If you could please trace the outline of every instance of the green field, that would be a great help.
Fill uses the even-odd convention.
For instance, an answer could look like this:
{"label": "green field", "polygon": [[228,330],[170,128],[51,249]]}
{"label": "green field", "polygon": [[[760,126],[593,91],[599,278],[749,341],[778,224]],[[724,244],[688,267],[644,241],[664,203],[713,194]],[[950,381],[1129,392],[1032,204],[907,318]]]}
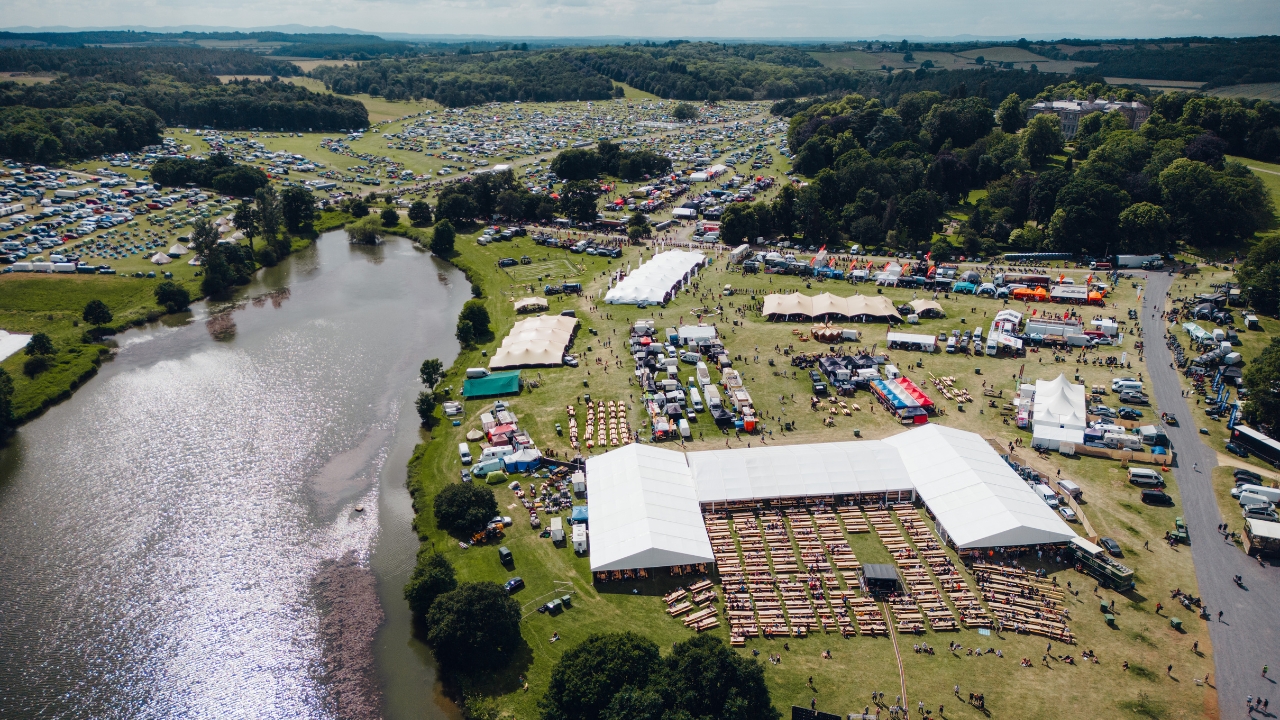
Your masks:
{"label": "green field", "polygon": [[1025,49],[1016,47],[997,46],[963,51],[955,54],[969,58],[984,57],[987,62],[1043,63],[1052,61],[1048,58]]}
{"label": "green field", "polygon": [[1244,84],[1215,88],[1206,92],[1219,97],[1245,99],[1259,99],[1274,102],[1280,102],[1280,83],[1257,83],[1253,84]]}
{"label": "green field", "polygon": [[[1213,669],[1207,630],[1183,612],[1185,634],[1174,631],[1153,608],[1171,587],[1195,588],[1190,552],[1153,542],[1150,552],[1142,547],[1146,539],[1159,540],[1179,510],[1142,506],[1117,463],[1096,459],[1054,458],[1042,461],[1048,471],[1058,467],[1085,490],[1084,512],[1098,533],[1117,538],[1138,578],[1138,590],[1121,597],[1102,590],[1101,600],[1116,599],[1117,627],[1104,624],[1089,580],[1071,571],[1056,572],[1061,585],[1069,581],[1080,594],[1069,596],[1073,632],[1103,659],[1100,665],[1018,667],[1018,657],[1041,658],[1046,642],[1037,637],[926,633],[922,640],[945,649],[947,643],[1001,648],[1004,659],[939,652],[933,656],[911,652],[912,638],[902,638],[905,682],[911,703],[946,704],[946,717],[981,717],[980,712],[951,696],[952,685],[986,694],[992,714],[1036,718],[1059,718],[1061,696],[1104,717],[1216,718],[1214,691],[1189,680]],[[902,429],[863,392],[851,400],[862,408],[826,427],[808,404],[809,382],[774,346],[793,346],[797,352],[824,349],[802,341],[791,331],[808,329],[808,323],[766,323],[751,308],[753,291],[876,293],[874,286],[811,282],[788,276],[743,276],[725,270],[722,262],[700,274],[693,286],[664,308],[595,305],[588,299],[604,288],[609,268],[652,255],[648,249],[629,248],[620,262],[573,255],[585,267],[586,291],[582,297],[550,297],[552,314],[572,307],[582,322],[572,351],[580,356],[582,367],[526,369],[525,376],[539,385],[507,400],[543,452],[570,453],[566,438],[555,434],[554,425],[567,423],[565,408],[589,391],[594,399],[627,401],[632,427],[643,427],[629,367],[611,367],[631,321],[652,316],[660,327],[695,321],[694,310],[724,304],[724,315],[708,309],[772,434],[764,437],[770,443],[810,442],[882,437]],[[663,647],[692,633],[666,615],[659,596],[678,581],[663,575],[645,583],[592,583],[588,560],[539,538],[523,519],[523,509],[505,483],[493,486],[503,512],[519,517],[502,542],[516,554],[516,568],[510,573],[498,563],[493,547],[464,548],[434,528],[429,498],[461,470],[454,448],[491,402],[467,402],[461,427],[438,426],[415,454],[411,485],[417,492],[418,530],[449,556],[462,579],[503,581],[515,573],[529,586],[517,596],[527,610],[522,634],[528,646],[506,670],[465,686],[495,696],[509,718],[536,717],[536,703],[560,654],[593,632],[639,630]],[[803,705],[816,696],[819,708],[835,713],[860,712],[873,688],[896,696],[900,681],[890,640],[817,634],[802,640],[749,640],[747,650],[782,654],[783,663],[764,667],[776,706]],[[977,402],[960,406],[938,396],[929,376],[949,376],[980,399],[984,380],[1009,394],[1020,366],[1030,379],[1079,374],[1085,384],[1104,383],[1117,373],[1104,367],[1056,361],[1049,353],[1033,353],[1022,359],[894,352],[892,359],[946,411],[932,421],[974,431],[1001,443],[1029,437]],[[484,365],[516,318],[510,302],[526,293],[495,267],[498,257],[528,254],[543,263],[563,256],[564,251],[538,248],[527,239],[483,247],[459,238],[460,262],[485,287],[496,333],[493,341],[461,354],[443,385],[459,388],[462,368]],[[977,297],[940,298],[948,318],[924,321],[915,331],[933,333],[980,326],[1004,303]],[[704,418],[695,423],[690,450],[761,443],[761,437],[726,435]],[[569,586],[575,590],[574,607],[557,618],[529,611]],[[888,557],[873,535],[852,538],[853,551],[866,562]],[[1137,290],[1125,283],[1112,295],[1120,319],[1137,301]],[[885,325],[851,325],[865,332],[858,346],[884,345]],[[896,304],[912,299],[911,290],[882,289]],[[1142,371],[1142,364],[1130,345],[1131,374]],[[514,678],[523,673],[531,691],[518,691]],[[795,432],[781,433],[779,420],[795,422]],[[1170,661],[1175,665],[1173,681],[1161,672]],[[735,296],[720,296],[723,285],[732,284]],[[1202,656],[1190,653],[1191,642],[1200,642]],[[1087,271],[1063,270],[1081,281]],[[1132,673],[1119,671],[1120,661],[1129,661]],[[832,651],[831,661],[819,657],[824,648]],[[818,694],[805,685],[812,674]],[[727,638],[724,627],[711,632]],[[553,631],[563,640],[549,643]]]}
{"label": "green field", "polygon": [[[882,65],[888,63],[884,57],[889,54],[875,54],[859,51],[842,51],[840,52],[808,52],[809,55],[827,67],[839,69],[858,70],[880,70]],[[897,65],[902,66],[902,54],[897,54],[895,58]]]}

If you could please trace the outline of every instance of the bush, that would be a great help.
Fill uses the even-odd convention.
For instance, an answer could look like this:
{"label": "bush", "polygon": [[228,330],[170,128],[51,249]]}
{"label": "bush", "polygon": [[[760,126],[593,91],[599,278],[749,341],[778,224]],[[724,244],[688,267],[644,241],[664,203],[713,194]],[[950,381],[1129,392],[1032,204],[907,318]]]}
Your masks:
{"label": "bush", "polygon": [[172,281],[165,281],[156,286],[153,292],[158,304],[162,305],[170,313],[184,312],[190,305],[190,296],[186,288]]}
{"label": "bush", "polygon": [[82,314],[82,319],[87,322],[95,326],[100,326],[110,323],[113,319],[113,315],[107,305],[99,299],[93,299],[86,304]]}
{"label": "bush", "polygon": [[346,226],[346,232],[350,243],[370,245],[377,244],[383,235],[383,227],[379,218],[366,216]]}
{"label": "bush", "polygon": [[508,658],[521,642],[520,627],[521,612],[519,603],[509,597],[504,587],[492,582],[465,583],[435,599],[426,615],[427,634],[425,640],[440,664],[448,669],[469,670],[499,667],[506,664]]}
{"label": "bush", "polygon": [[473,298],[483,298],[483,288],[477,283],[471,283],[471,293]]}
{"label": "bush", "polygon": [[23,373],[29,377],[33,378],[40,373],[48,369],[51,363],[49,357],[45,355],[32,355],[25,360],[23,366]]}
{"label": "bush", "polygon": [[258,261],[265,267],[272,267],[278,263],[278,257],[274,249],[269,246],[265,246],[257,252]]}
{"label": "bush", "polygon": [[438,526],[445,531],[458,536],[467,537],[477,531],[482,530],[488,521],[498,513],[498,506],[493,490],[473,483],[456,483],[448,485],[439,492],[433,501],[433,513]]}
{"label": "bush", "polygon": [[25,353],[30,356],[45,356],[54,354],[57,351],[47,333],[39,332],[32,336],[25,347]]}
{"label": "bush", "polygon": [[417,564],[404,590],[404,597],[408,602],[415,619],[423,621],[434,600],[441,595],[456,589],[457,585],[454,569],[445,556],[433,550],[425,549],[419,551]]}

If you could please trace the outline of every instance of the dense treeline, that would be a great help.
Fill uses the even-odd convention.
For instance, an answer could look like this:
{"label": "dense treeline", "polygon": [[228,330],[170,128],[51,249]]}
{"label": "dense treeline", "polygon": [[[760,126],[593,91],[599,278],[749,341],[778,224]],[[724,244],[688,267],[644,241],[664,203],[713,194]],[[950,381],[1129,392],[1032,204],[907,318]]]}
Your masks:
{"label": "dense treeline", "polygon": [[55,72],[81,78],[95,78],[102,81],[141,85],[148,73],[160,73],[188,83],[207,83],[217,75],[267,75],[292,76],[300,74],[299,68],[292,63],[250,52],[186,47],[107,48],[86,47],[71,49],[0,48],[0,72]]}
{"label": "dense treeline", "polygon": [[1156,48],[1143,44],[1130,50],[1081,50],[1070,54],[1071,59],[1099,63],[1090,70],[1099,75],[1149,79],[1198,81],[1206,82],[1210,88],[1240,83],[1280,82],[1280,37],[1260,37],[1234,40],[1216,40],[1208,44]]}
{"label": "dense treeline", "polygon": [[[541,222],[549,222],[554,219],[556,212],[568,207],[564,203],[568,193],[561,192],[562,203],[558,203],[548,195],[530,193],[515,177],[510,170],[499,173],[487,173],[475,176],[466,181],[451,183],[439,191],[435,215],[458,225],[471,223],[478,218],[486,220],[496,214],[515,220],[535,220]],[[593,194],[590,219],[595,220],[595,198]]]}
{"label": "dense treeline", "polygon": [[559,178],[569,181],[590,179],[603,175],[616,177],[629,181],[665,174],[671,170],[672,164],[669,158],[645,149],[632,151],[624,150],[618,145],[609,141],[600,141],[595,149],[571,149],[560,152],[552,161],[551,168]]}
{"label": "dense treeline", "polygon": [[214,154],[206,161],[181,158],[167,158],[156,161],[151,170],[151,176],[160,185],[174,187],[193,183],[201,187],[215,190],[223,194],[245,197],[254,195],[257,190],[268,185],[269,180],[264,172],[256,168],[234,163],[224,155]]}
{"label": "dense treeline", "polygon": [[[112,100],[103,103],[80,107],[43,109],[20,106],[0,107],[0,156],[22,161],[47,163],[62,157],[85,157],[109,153],[136,150],[146,145],[158,143],[164,124],[154,112],[145,108],[122,105]],[[5,84],[0,84],[0,95],[4,92]]]}
{"label": "dense treeline", "polygon": [[[1081,119],[1074,149],[1064,163],[1051,158],[1064,152],[1065,143],[1056,116],[1039,115],[1023,128],[1026,102],[1014,94],[1002,101],[997,114],[987,99],[929,92],[902,94],[893,108],[859,95],[807,106],[792,116],[788,132],[796,170],[812,180],[800,189],[786,185],[772,203],[730,205],[723,216],[722,233],[728,241],[768,234],[800,232],[812,241],[856,243],[905,250],[932,249],[940,258],[960,252],[987,255],[999,247],[1093,254],[1166,251],[1180,240],[1206,251],[1230,246],[1273,223],[1274,207],[1260,180],[1242,165],[1223,158],[1234,142],[1246,148],[1270,147],[1276,131],[1271,107],[1247,108],[1235,101],[1196,97],[1167,97],[1156,103],[1156,113],[1136,131],[1122,113],[1094,113]],[[942,211],[975,189],[988,190],[951,238],[936,239]],[[1118,96],[1128,91],[1098,84],[1086,86],[1074,82],[1043,89],[1037,97]],[[1219,137],[1213,128],[1234,132],[1232,141]],[[1160,109],[1176,116],[1166,120]]]}
{"label": "dense treeline", "polygon": [[346,67],[322,66],[311,72],[335,92],[381,95],[390,99],[429,98],[452,108],[499,101],[601,100],[614,96],[613,81],[625,83],[668,99],[705,100],[780,98],[856,89],[860,80],[849,72],[827,69],[796,48],[752,45],[727,46],[710,43],[677,43],[668,45],[611,47],[498,54],[462,54],[383,60]]}

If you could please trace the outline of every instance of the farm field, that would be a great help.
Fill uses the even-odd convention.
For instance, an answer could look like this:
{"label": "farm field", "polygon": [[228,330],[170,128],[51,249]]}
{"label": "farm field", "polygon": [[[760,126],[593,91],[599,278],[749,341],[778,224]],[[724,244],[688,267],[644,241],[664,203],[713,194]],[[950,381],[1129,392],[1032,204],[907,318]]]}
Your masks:
{"label": "farm field", "polygon": [[994,47],[983,49],[969,50],[958,53],[927,51],[912,51],[913,62],[904,61],[904,54],[896,52],[882,52],[874,53],[861,51],[819,52],[810,52],[809,55],[827,67],[852,70],[881,70],[883,65],[895,69],[917,69],[927,60],[933,63],[933,68],[951,70],[981,68],[974,60],[981,55],[986,63],[1013,62],[1016,69],[1029,70],[1034,63],[1041,72],[1071,72],[1078,67],[1089,67],[1095,63],[1052,60],[1020,48]]}
{"label": "farm field", "polygon": [[1251,99],[1259,99],[1274,102],[1280,101],[1280,83],[1256,83],[1227,86],[1211,89],[1209,93],[1216,96],[1226,98]]}
{"label": "farm field", "polygon": [[[1060,471],[1085,489],[1083,511],[1097,533],[1116,538],[1137,575],[1138,589],[1125,595],[1093,590],[1094,581],[1057,565],[1045,566],[1063,586],[1073,583],[1067,602],[1080,645],[1057,654],[1090,648],[1102,658],[1099,665],[1040,664],[1044,639],[1010,634],[984,636],[973,630],[898,638],[909,701],[946,706],[946,717],[981,717],[981,713],[952,695],[952,687],[986,693],[988,712],[1035,718],[1059,717],[1056,700],[1065,694],[1109,717],[1216,718],[1214,690],[1191,681],[1213,669],[1207,630],[1184,611],[1181,633],[1153,609],[1172,587],[1195,588],[1190,551],[1156,542],[1173,523],[1180,500],[1171,509],[1143,506],[1116,462],[1091,458],[1034,461],[1039,469]],[[515,319],[511,301],[530,294],[532,282],[523,284],[495,266],[498,257],[528,254],[538,263],[563,258],[580,266],[585,295],[550,297],[550,313],[573,308],[582,322],[572,348],[582,367],[526,369],[525,378],[539,385],[507,400],[540,447],[562,456],[571,450],[553,428],[568,421],[564,410],[589,392],[592,399],[627,401],[631,427],[643,427],[629,367],[613,366],[631,321],[651,316],[659,328],[696,321],[696,311],[716,325],[769,430],[763,437],[725,434],[700,417],[688,449],[842,440],[883,437],[902,429],[864,393],[845,399],[862,407],[827,427],[809,406],[810,382],[774,345],[799,352],[826,349],[801,341],[792,331],[808,331],[809,323],[767,323],[754,311],[759,292],[786,291],[876,294],[875,286],[803,280],[792,276],[742,275],[726,267],[722,257],[666,307],[597,306],[592,300],[608,285],[604,273],[651,256],[651,248],[627,248],[623,259],[612,261],[535,246],[527,239],[481,247],[459,237],[460,261],[485,288],[496,338],[462,354],[443,385],[459,388],[461,367],[483,366]],[[504,580],[514,574],[523,577],[528,587],[516,596],[527,609],[523,632],[528,648],[508,670],[471,688],[498,696],[498,703],[515,717],[532,716],[556,658],[590,633],[641,628],[661,646],[693,634],[667,615],[659,597],[680,581],[662,574],[651,581],[592,583],[587,559],[554,547],[519,519],[503,541],[516,555],[515,570],[505,571],[490,546],[461,549],[435,528],[429,511],[418,515],[418,530],[446,552],[462,579]],[[804,639],[749,640],[746,652],[780,653],[783,662],[764,666],[777,708],[817,700],[818,709],[836,713],[860,712],[875,688],[892,698],[901,691],[891,640],[816,634]],[[980,399],[984,381],[1009,395],[1020,367],[1028,379],[1078,375],[1086,385],[1106,383],[1117,373],[1104,367],[1056,361],[1051,353],[1033,353],[1022,359],[891,351],[891,359],[946,410],[934,422],[976,431],[1002,445],[1029,437],[979,402],[960,405],[940,398],[929,377],[950,377]],[[423,501],[462,470],[453,449],[492,401],[467,401],[461,427],[438,426],[416,456],[412,471]],[[1004,302],[955,296],[938,298],[948,317],[924,321],[911,331],[924,333],[977,328]],[[572,588],[575,606],[558,617],[531,612],[537,605]],[[1121,317],[1139,301],[1137,289],[1123,282],[1106,312]],[[868,562],[888,557],[874,536],[852,537],[853,551]],[[885,325],[850,323],[865,334],[854,346],[883,349]],[[493,485],[503,512],[514,515],[524,510],[504,483]],[[945,652],[948,643],[1000,649],[1004,658]],[[1116,627],[1107,627],[1097,607],[1115,599]],[[1129,340],[1123,349],[1134,366],[1123,372],[1135,375],[1144,369]],[[882,288],[895,303],[910,301],[913,291]],[[911,645],[922,640],[939,649],[935,655],[913,653]],[[529,680],[530,692],[517,692],[516,674]],[[795,422],[795,432],[781,433],[780,421]],[[1082,280],[1087,271],[1064,269],[1067,274]],[[1034,660],[1032,669],[1018,666],[1021,656]],[[732,297],[719,294],[727,283],[735,289]],[[813,675],[816,694],[805,682]],[[1173,679],[1163,672],[1173,662]],[[724,627],[710,632],[728,637]],[[562,642],[548,642],[554,631]],[[1198,640],[1201,654],[1190,651]]]}

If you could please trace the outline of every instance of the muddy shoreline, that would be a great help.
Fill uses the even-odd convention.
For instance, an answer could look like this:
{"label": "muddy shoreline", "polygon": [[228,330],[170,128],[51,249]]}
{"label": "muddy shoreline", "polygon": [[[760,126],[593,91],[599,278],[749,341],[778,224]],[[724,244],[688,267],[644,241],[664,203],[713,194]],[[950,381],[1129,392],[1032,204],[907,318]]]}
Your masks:
{"label": "muddy shoreline", "polygon": [[327,692],[328,702],[337,716],[343,720],[376,720],[382,716],[383,699],[374,659],[373,644],[377,630],[384,620],[384,615],[378,596],[375,576],[371,569],[361,564],[355,552],[351,551],[341,557],[324,561],[313,581],[320,613],[319,634],[322,645],[323,682]]}

